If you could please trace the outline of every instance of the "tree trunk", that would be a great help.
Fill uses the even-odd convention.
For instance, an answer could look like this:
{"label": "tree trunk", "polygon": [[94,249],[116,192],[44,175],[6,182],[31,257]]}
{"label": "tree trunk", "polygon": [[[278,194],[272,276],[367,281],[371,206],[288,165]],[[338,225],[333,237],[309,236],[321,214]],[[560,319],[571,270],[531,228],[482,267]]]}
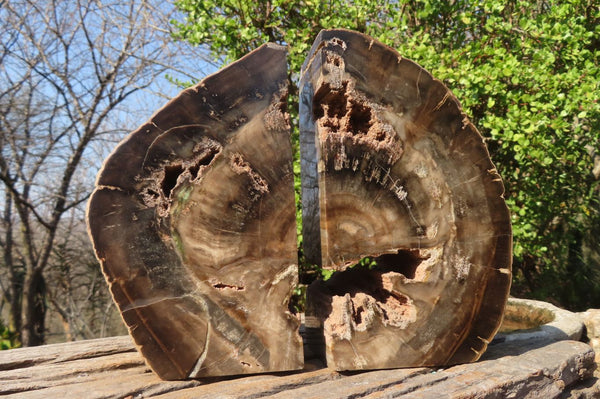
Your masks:
{"label": "tree trunk", "polygon": [[299,321],[286,308],[297,279],[297,256],[291,144],[288,117],[284,112],[287,87],[285,49],[271,44],[263,46],[242,59],[183,92],[125,140],[106,161],[89,204],[88,219],[91,237],[113,296],[134,340],[152,368],[164,379],[176,379],[298,369],[302,367],[302,345],[298,330]]}
{"label": "tree trunk", "polygon": [[36,346],[44,344],[45,338],[45,322],[46,308],[45,297],[46,289],[45,280],[43,274],[35,270],[31,273],[25,276],[23,291],[23,301],[22,305],[23,315],[22,317],[23,323],[21,331],[21,342],[23,346]]}
{"label": "tree trunk", "polygon": [[21,269],[16,267],[14,259],[12,219],[13,215],[13,200],[12,195],[8,190],[5,194],[3,221],[4,231],[3,259],[4,267],[8,270],[9,278],[9,287],[5,287],[1,284],[4,291],[4,297],[8,302],[10,306],[9,319],[9,329],[19,333],[22,325],[22,300],[24,277]]}
{"label": "tree trunk", "polygon": [[10,315],[9,326],[12,331],[20,332],[22,327],[22,313],[23,309],[22,304],[24,280],[23,274],[13,269],[11,271],[10,282],[11,286],[10,293],[11,291],[10,300]]}
{"label": "tree trunk", "polygon": [[[337,271],[329,281],[317,281],[309,288],[307,317],[323,329],[328,367],[343,370],[453,364],[477,360],[499,327],[510,287],[512,255],[510,217],[503,198],[503,186],[480,135],[461,110],[458,102],[448,89],[421,67],[371,38],[351,31],[334,30],[320,32],[302,70],[300,109],[303,192],[303,236],[306,256],[324,268]],[[359,262],[364,265],[348,269]]]}

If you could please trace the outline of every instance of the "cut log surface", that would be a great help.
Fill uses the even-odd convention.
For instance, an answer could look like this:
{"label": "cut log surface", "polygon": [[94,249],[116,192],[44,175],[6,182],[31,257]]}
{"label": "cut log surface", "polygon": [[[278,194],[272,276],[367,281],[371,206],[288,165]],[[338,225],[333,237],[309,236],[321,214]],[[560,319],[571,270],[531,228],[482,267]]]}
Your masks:
{"label": "cut log surface", "polygon": [[286,308],[297,279],[297,248],[289,119],[285,111],[287,92],[286,52],[282,46],[267,44],[180,94],[124,140],[104,163],[88,208],[89,230],[111,292],[136,344],[152,369],[163,379],[175,379],[302,369],[302,343],[298,330],[299,322]]}
{"label": "cut log surface", "polygon": [[[338,271],[328,281],[317,281],[308,290],[307,327],[312,319],[323,329],[328,367],[343,370],[442,365],[474,361],[479,358],[500,325],[511,282],[512,237],[509,213],[503,197],[504,189],[481,136],[462,111],[459,102],[445,86],[424,69],[368,36],[345,30],[326,30],[319,34],[303,67],[300,84],[300,111],[304,250],[309,259],[327,269]],[[372,258],[376,266],[348,268],[366,257]]]}

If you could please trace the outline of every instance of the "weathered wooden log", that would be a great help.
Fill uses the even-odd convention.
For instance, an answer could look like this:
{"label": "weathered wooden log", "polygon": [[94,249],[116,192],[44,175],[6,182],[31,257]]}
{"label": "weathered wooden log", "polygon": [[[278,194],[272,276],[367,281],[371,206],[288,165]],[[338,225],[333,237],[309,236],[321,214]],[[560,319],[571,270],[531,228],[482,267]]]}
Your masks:
{"label": "weathered wooden log", "polygon": [[[301,78],[300,118],[302,163],[303,235],[305,255],[324,268],[339,271],[326,281],[317,281],[308,290],[307,327],[314,319],[323,328],[328,367],[343,370],[453,364],[478,360],[500,325],[511,282],[512,237],[509,214],[503,196],[504,189],[481,136],[462,111],[459,102],[443,84],[418,65],[368,36],[345,30],[326,30],[319,34],[303,67]],[[372,258],[377,266],[348,268],[366,257]]]}
{"label": "weathered wooden log", "polygon": [[442,369],[412,368],[401,370],[383,370],[344,374],[328,369],[297,373],[262,374],[233,379],[226,378],[180,381],[161,381],[154,373],[148,373],[141,357],[136,351],[128,336],[0,351],[0,397],[21,399],[41,399],[66,397],[80,397],[88,399],[121,398],[197,399],[276,398],[346,399],[351,398],[456,398],[600,398],[600,386],[592,348],[582,342],[564,341],[541,344],[535,340],[492,343],[493,355],[488,351],[481,362]]}
{"label": "weathered wooden log", "polygon": [[303,367],[302,344],[298,331],[299,321],[286,308],[297,279],[297,253],[290,128],[286,112],[287,80],[286,53],[284,47],[267,44],[180,94],[124,140],[106,161],[99,175],[96,188],[89,202],[88,215],[90,234],[113,296],[138,348],[154,371],[165,380],[298,369]]}

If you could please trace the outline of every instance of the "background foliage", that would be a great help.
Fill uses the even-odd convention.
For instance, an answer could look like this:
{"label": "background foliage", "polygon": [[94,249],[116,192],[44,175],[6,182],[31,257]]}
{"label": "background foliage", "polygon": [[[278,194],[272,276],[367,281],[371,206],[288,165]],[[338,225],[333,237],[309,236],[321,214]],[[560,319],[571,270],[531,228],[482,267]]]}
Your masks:
{"label": "background foliage", "polygon": [[[576,1],[471,0],[327,1],[299,0],[180,0],[175,2],[186,18],[175,22],[178,37],[193,44],[209,46],[214,57],[222,62],[232,61],[268,41],[289,45],[291,96],[297,95],[297,82],[301,65],[317,33],[324,28],[348,28],[367,33],[398,50],[400,54],[419,63],[447,85],[461,101],[466,112],[485,137],[492,157],[505,181],[507,202],[512,213],[514,236],[514,294],[548,300],[572,309],[600,306],[600,214],[598,181],[600,177],[600,5],[598,0]],[[289,106],[295,120],[298,99],[292,97]],[[311,266],[304,264],[305,272],[310,272]],[[294,139],[297,154],[297,130]]]}

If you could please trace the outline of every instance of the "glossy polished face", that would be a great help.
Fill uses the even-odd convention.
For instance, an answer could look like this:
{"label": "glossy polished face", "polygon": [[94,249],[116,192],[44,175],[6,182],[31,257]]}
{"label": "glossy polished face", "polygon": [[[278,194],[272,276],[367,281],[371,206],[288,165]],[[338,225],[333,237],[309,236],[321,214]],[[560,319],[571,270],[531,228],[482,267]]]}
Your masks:
{"label": "glossy polished face", "polygon": [[[318,248],[314,255],[323,267],[338,271],[327,281],[318,283],[309,290],[308,307],[322,320],[327,348],[327,364],[340,370],[448,364],[459,357],[470,360],[477,360],[500,324],[502,312],[489,308],[483,297],[496,296],[506,300],[510,279],[510,220],[502,195],[502,184],[490,160],[482,138],[460,109],[458,102],[445,86],[416,64],[367,36],[343,30],[321,32],[302,70],[300,111],[302,134],[313,134],[316,151],[304,147],[305,159],[316,152],[318,158],[310,178],[318,182],[318,192],[312,194],[304,220],[310,227],[319,221],[319,234],[303,234],[309,248]],[[369,267],[351,266],[369,258]],[[485,314],[485,320],[477,320],[479,312]],[[469,341],[466,348],[458,348],[463,341]]]}
{"label": "glossy polished face", "polygon": [[302,344],[298,331],[299,321],[288,310],[287,305],[297,281],[297,251],[290,128],[285,108],[287,78],[284,48],[266,45],[182,93],[154,115],[152,120],[130,135],[106,161],[89,207],[90,231],[112,292],[133,337],[151,366],[164,379],[176,379],[293,370],[303,367]]}
{"label": "glossy polished face", "polygon": [[[336,271],[328,281],[318,280],[308,288],[307,313],[324,332],[328,367],[342,370],[454,364],[478,359],[500,324],[511,277],[511,229],[502,186],[483,141],[447,88],[421,67],[365,35],[345,30],[321,31],[302,70],[299,117],[302,172],[303,240],[306,257],[325,269]],[[165,380],[300,369],[303,362],[298,320],[286,309],[298,280],[294,188],[289,118],[285,111],[288,78],[284,48],[267,44],[179,95],[121,143],[104,165],[89,205],[90,232],[113,296],[131,333],[152,368]],[[361,261],[368,266],[350,268]]]}

